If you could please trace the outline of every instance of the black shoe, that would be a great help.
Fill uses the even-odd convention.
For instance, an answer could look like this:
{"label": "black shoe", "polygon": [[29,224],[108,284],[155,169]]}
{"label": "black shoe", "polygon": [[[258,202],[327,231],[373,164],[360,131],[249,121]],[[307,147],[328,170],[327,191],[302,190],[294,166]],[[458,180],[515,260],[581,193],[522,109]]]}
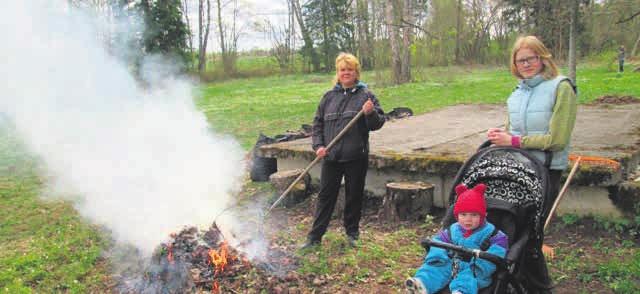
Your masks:
{"label": "black shoe", "polygon": [[299,249],[302,250],[307,250],[315,247],[319,247],[321,245],[321,241],[319,240],[312,240],[308,239],[303,245],[301,245]]}
{"label": "black shoe", "polygon": [[356,235],[347,235],[347,240],[350,247],[356,247],[358,242],[359,237]]}

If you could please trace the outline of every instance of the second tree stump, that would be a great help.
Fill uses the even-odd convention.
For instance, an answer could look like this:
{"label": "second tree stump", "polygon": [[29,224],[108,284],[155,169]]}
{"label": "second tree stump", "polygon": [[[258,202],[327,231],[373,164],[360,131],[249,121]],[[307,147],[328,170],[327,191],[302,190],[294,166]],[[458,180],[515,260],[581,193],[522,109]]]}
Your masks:
{"label": "second tree stump", "polygon": [[[308,172],[292,189],[279,205],[290,206],[297,204],[306,200],[310,193],[311,179]],[[293,170],[289,170],[279,171],[270,175],[269,180],[275,189],[279,197],[303,171],[302,169],[295,169]]]}
{"label": "second tree stump", "polygon": [[419,220],[424,218],[431,210],[433,202],[434,185],[422,182],[392,182],[386,184],[386,194],[383,199],[383,205],[382,218],[389,222],[393,222],[409,220]]}

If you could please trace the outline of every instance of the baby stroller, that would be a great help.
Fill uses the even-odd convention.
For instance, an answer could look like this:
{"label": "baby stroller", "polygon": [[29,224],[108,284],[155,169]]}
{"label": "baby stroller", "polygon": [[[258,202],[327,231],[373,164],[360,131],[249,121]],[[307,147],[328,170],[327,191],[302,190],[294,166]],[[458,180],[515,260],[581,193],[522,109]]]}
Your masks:
{"label": "baby stroller", "polygon": [[[534,240],[541,240],[544,221],[545,200],[549,192],[549,179],[545,164],[536,159],[524,150],[511,147],[488,147],[491,142],[485,142],[472,157],[467,160],[458,172],[454,180],[453,187],[461,183],[473,188],[478,182],[486,184],[485,196],[487,207],[487,220],[505,233],[509,239],[508,255],[504,258],[479,250],[472,250],[450,244],[427,239],[422,241],[422,245],[428,251],[431,246],[439,247],[447,250],[451,256],[456,256],[461,259],[480,258],[490,261],[496,265],[496,270],[493,275],[492,284],[488,287],[480,289],[480,293],[526,293],[532,282],[527,279],[525,259],[527,248],[527,243]],[[450,206],[443,220],[443,227],[447,228],[456,221],[453,215],[453,205],[456,199],[455,191],[452,187],[449,198]],[[448,293],[447,287],[440,293]]]}

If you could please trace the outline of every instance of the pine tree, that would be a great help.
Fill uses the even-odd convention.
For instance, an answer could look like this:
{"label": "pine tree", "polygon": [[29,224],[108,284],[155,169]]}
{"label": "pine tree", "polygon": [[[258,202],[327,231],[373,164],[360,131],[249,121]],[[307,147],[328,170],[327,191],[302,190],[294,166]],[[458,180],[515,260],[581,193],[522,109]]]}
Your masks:
{"label": "pine tree", "polygon": [[140,7],[144,16],[146,28],[143,38],[143,47],[146,54],[151,54],[158,53],[172,57],[184,64],[188,61],[188,44],[187,40],[189,33],[180,9],[180,0],[158,0],[154,1],[148,0],[143,0]]}

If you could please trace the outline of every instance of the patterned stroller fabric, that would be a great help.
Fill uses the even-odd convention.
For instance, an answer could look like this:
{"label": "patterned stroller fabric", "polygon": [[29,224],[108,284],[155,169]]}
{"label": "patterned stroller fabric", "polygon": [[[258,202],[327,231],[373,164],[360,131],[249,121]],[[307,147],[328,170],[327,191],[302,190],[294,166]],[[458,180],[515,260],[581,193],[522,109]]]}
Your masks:
{"label": "patterned stroller fabric", "polygon": [[506,201],[520,207],[525,207],[534,205],[536,211],[534,215],[535,224],[532,232],[537,238],[541,237],[542,221],[544,211],[545,187],[545,182],[539,168],[535,168],[537,163],[520,153],[507,149],[494,149],[481,154],[475,159],[464,173],[459,181],[469,187],[473,187],[478,183],[485,183],[487,187],[485,194],[486,199],[493,198]]}

